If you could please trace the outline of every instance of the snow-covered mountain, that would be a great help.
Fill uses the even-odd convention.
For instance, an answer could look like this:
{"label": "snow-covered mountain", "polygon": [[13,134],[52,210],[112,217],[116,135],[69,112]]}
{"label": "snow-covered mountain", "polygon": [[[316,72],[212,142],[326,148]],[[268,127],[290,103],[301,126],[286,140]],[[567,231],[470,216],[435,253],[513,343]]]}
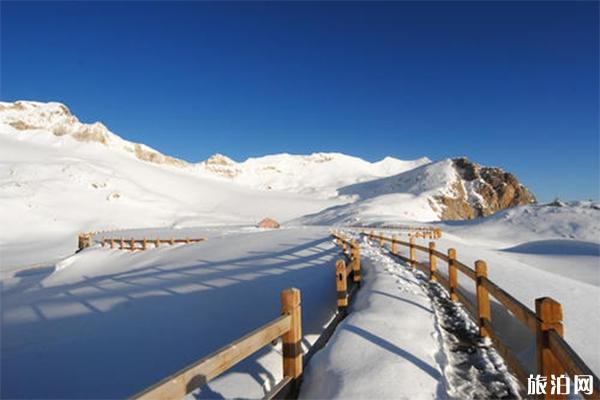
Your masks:
{"label": "snow-covered mountain", "polygon": [[55,102],[46,103],[31,101],[18,101],[13,103],[0,102],[0,123],[6,128],[11,127],[14,131],[27,132],[37,132],[50,133],[57,137],[69,137],[78,142],[97,143],[104,145],[108,149],[126,153],[141,160],[153,163],[170,165],[180,167],[189,167],[189,164],[182,160],[167,156],[143,144],[126,141],[110,131],[100,122],[89,124],[80,122],[76,116],[72,115],[69,109],[63,104]]}
{"label": "snow-covered mountain", "polygon": [[310,194],[323,198],[337,196],[337,188],[356,183],[397,174],[431,162],[427,157],[406,161],[388,157],[374,163],[339,153],[316,153],[309,155],[278,154],[248,159],[239,163],[221,154],[215,154],[205,161],[195,164],[165,155],[146,145],[125,140],[110,131],[100,122],[89,124],[80,122],[64,104],[54,102],[46,103],[28,101],[18,101],[14,103],[0,103],[0,123],[13,131],[50,133],[57,137],[68,137],[78,142],[102,144],[106,150],[129,155],[143,161],[161,165],[166,165],[195,172],[199,175],[218,178],[254,189]]}
{"label": "snow-covered mountain", "polygon": [[217,224],[250,224],[268,216],[283,222],[293,219],[306,223],[393,221],[435,221],[443,219],[466,219],[489,214],[503,208],[531,202],[533,197],[513,176],[502,171],[480,167],[463,159],[432,162],[427,158],[405,161],[389,157],[374,163],[339,153],[316,153],[309,155],[278,154],[236,162],[222,155],[216,155],[203,162],[194,164],[165,155],[145,145],[124,140],[98,122],[91,124],[81,123],[63,104],[20,101],[13,103],[0,102],[0,222],[5,228],[0,234],[3,245],[20,243],[32,253],[41,253],[41,246],[57,247],[48,242],[62,243],[65,238],[77,231],[156,226],[183,226]]}
{"label": "snow-covered mountain", "polygon": [[387,157],[375,163],[371,163],[362,159],[339,153],[315,153],[310,155],[300,155],[280,154],[248,159],[244,162],[238,163],[225,156],[218,154],[199,164],[201,169],[217,176],[223,177],[244,186],[260,189],[312,194],[322,197],[329,197],[336,196],[339,188],[352,184],[371,180],[401,173],[432,162],[426,157],[409,161],[400,160],[392,157]]}
{"label": "snow-covered mountain", "polygon": [[506,208],[535,203],[535,198],[513,175],[498,168],[482,167],[464,158],[455,158],[427,164],[397,175],[342,187],[338,191],[340,195],[350,196],[356,199],[353,203],[336,206],[318,213],[300,218],[297,222],[304,224],[335,224],[376,225],[414,221],[460,220],[489,215]]}
{"label": "snow-covered mountain", "polygon": [[339,203],[339,199],[324,200],[309,196],[291,193],[262,191],[244,187],[203,174],[191,165],[165,156],[145,146],[127,142],[98,124],[82,124],[59,103],[0,103],[0,227],[0,264],[27,263],[53,259],[72,253],[77,232],[138,227],[175,227],[223,224],[254,224],[267,215],[282,222]]}

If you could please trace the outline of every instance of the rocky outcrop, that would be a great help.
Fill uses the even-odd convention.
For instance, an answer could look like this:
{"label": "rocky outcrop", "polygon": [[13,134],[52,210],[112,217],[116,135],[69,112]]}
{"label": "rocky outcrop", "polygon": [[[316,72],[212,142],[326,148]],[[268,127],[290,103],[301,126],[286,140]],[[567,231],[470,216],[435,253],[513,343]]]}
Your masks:
{"label": "rocky outcrop", "polygon": [[17,101],[13,103],[0,102],[0,123],[5,123],[18,131],[39,130],[45,130],[59,137],[68,136],[80,142],[95,142],[107,146],[115,147],[133,154],[140,160],[157,164],[164,164],[179,167],[189,167],[188,163],[182,160],[165,155],[145,145],[126,141],[109,131],[107,127],[99,122],[89,124],[80,122],[65,105],[56,102],[44,103],[29,101]]}
{"label": "rocky outcrop", "polygon": [[504,209],[516,206],[536,203],[535,197],[514,175],[499,168],[481,166],[463,157],[452,159],[453,165],[460,179],[451,184],[452,195],[444,195],[436,196],[435,200],[441,204],[443,209],[441,217],[442,220],[457,220],[472,219],[478,217],[487,216]]}
{"label": "rocky outcrop", "polygon": [[202,167],[208,171],[222,177],[233,178],[240,174],[241,171],[238,167],[235,161],[224,155],[218,153],[213,155],[206,160],[201,163],[201,167]]}
{"label": "rocky outcrop", "polygon": [[274,219],[270,218],[266,217],[268,218],[265,218],[257,224],[257,227],[275,229],[280,228],[280,224],[276,221]]}

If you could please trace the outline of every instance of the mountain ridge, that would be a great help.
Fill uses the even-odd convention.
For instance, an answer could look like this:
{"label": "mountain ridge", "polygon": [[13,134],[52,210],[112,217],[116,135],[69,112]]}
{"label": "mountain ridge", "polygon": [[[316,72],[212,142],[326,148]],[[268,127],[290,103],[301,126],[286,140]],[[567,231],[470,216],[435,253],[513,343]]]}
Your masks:
{"label": "mountain ridge", "polygon": [[[489,215],[501,209],[535,202],[535,196],[511,174],[499,168],[481,166],[463,157],[432,162],[428,157],[411,160],[402,160],[388,156],[375,163],[337,152],[318,152],[307,155],[297,155],[285,153],[254,157],[238,162],[222,154],[216,154],[201,162],[192,163],[165,155],[143,144],[130,142],[113,133],[100,122],[89,124],[80,122],[64,104],[18,101],[14,103],[0,102],[0,134],[8,140],[6,147],[16,145],[13,140],[52,148],[51,167],[44,176],[66,186],[64,191],[83,194],[80,187],[73,187],[72,183],[88,185],[102,193],[106,201],[117,203],[138,203],[152,191],[160,194],[155,203],[168,208],[168,198],[194,203],[199,215],[207,215],[211,207],[217,207],[231,216],[238,215],[236,203],[224,193],[244,193],[251,198],[264,198],[254,192],[273,192],[285,194],[280,201],[299,195],[304,199],[327,200],[320,211],[314,212],[313,206],[303,202],[302,210],[311,211],[302,222],[311,223],[337,221],[354,222],[382,214],[393,220],[429,221],[467,219]],[[210,188],[208,196],[193,200],[201,191],[192,190],[193,195],[176,192],[187,186],[181,181],[176,190],[169,190],[169,181],[165,176],[160,179],[165,188],[157,188],[153,178],[159,172],[135,163],[136,173],[120,180],[114,178],[124,173],[115,166],[122,164],[132,168],[133,164],[126,164],[126,158],[189,176],[189,185]],[[16,165],[9,164],[9,173],[3,184],[5,188],[22,185],[19,179],[36,179],[39,174],[10,154],[5,157]],[[263,207],[250,207],[263,210],[264,215],[253,216],[258,219],[269,214]],[[72,157],[65,159],[57,149]],[[277,215],[298,216],[294,212]],[[33,159],[30,167],[41,164]],[[171,181],[179,181],[184,177],[173,177]],[[147,192],[138,190],[137,186],[143,186]],[[249,220],[247,212],[242,220]]]}

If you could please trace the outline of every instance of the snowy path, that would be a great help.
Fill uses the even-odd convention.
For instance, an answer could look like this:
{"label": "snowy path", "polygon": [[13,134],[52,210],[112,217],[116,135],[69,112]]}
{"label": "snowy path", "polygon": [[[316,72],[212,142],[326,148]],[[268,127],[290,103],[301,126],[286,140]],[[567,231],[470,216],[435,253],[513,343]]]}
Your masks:
{"label": "snowy path", "polygon": [[[325,228],[301,228],[262,232],[231,233],[222,237],[214,236],[204,243],[170,246],[134,253],[95,247],[73,256],[61,263],[62,269],[52,272],[44,271],[3,281],[1,363],[2,398],[122,398],[133,394],[278,316],[280,312],[279,292],[286,287],[295,286],[302,290],[304,346],[312,344],[335,311],[334,262],[338,252]],[[281,357],[278,346],[268,346],[204,388],[200,397],[230,397],[261,398],[273,384],[281,379]]]}
{"label": "snowy path", "polygon": [[516,382],[507,372],[503,362],[489,345],[478,338],[476,328],[461,309],[448,301],[439,285],[431,285],[423,275],[392,259],[377,247],[362,241],[362,257],[364,269],[364,282],[351,309],[350,314],[339,326],[327,346],[314,356],[306,371],[301,393],[301,398],[403,398],[410,399],[453,398],[460,399],[518,397]]}

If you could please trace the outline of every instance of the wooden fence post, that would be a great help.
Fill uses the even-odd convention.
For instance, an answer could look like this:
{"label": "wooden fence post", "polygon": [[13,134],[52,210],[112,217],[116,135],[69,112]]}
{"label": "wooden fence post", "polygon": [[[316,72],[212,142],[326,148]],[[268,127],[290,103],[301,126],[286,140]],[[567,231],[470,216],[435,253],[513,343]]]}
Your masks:
{"label": "wooden fence post", "polygon": [[456,293],[456,289],[458,285],[457,272],[456,263],[455,265],[456,257],[456,251],[453,247],[448,250],[448,273],[449,291],[450,297],[452,301],[458,301],[458,297]]}
{"label": "wooden fence post", "polygon": [[355,240],[353,240],[352,243],[352,251],[353,273],[353,281],[357,283],[361,281],[361,268],[360,249]]}
{"label": "wooden fence post", "polygon": [[110,241],[110,245],[111,249],[114,249],[115,245],[115,241],[114,238],[111,238]]}
{"label": "wooden fence post", "polygon": [[342,311],[345,310],[348,305],[347,287],[346,266],[344,260],[341,259],[336,261],[336,280],[337,302],[338,310]]}
{"label": "wooden fence post", "polygon": [[434,253],[435,247],[435,242],[430,242],[429,245],[429,279],[433,281],[437,281],[437,279],[435,275],[437,259]]}
{"label": "wooden fence post", "polygon": [[119,249],[121,249],[121,250],[125,248],[125,242],[124,238],[121,238],[120,242],[120,246]]}
{"label": "wooden fence post", "polygon": [[78,235],[78,249],[81,250],[83,249],[91,246],[91,234],[87,233],[83,233]]}
{"label": "wooden fence post", "polygon": [[282,313],[287,314],[291,316],[290,330],[282,336],[283,366],[283,375],[295,379],[299,378],[302,373],[302,351],[301,342],[302,338],[301,317],[301,299],[300,290],[295,288],[292,288],[281,291]]}
{"label": "wooden fence post", "polygon": [[384,236],[384,232],[380,232],[380,247],[384,247],[385,243]]}
{"label": "wooden fence post", "polygon": [[174,245],[175,244],[175,240],[173,236],[170,240],[170,245]]}
{"label": "wooden fence post", "polygon": [[142,243],[142,250],[146,250],[147,248],[147,239],[148,238],[144,237]]}
{"label": "wooden fence post", "polygon": [[397,236],[393,235],[391,237],[391,253],[393,254],[397,254],[397,248],[396,237]]}
{"label": "wooden fence post", "polygon": [[130,250],[133,251],[135,250],[135,242],[134,238],[131,238],[130,243]]}
{"label": "wooden fence post", "polygon": [[155,241],[155,248],[161,247],[160,246],[160,238],[157,238]]}
{"label": "wooden fence post", "polygon": [[[535,299],[537,321],[536,338],[537,370],[540,375],[547,378],[549,383],[552,374],[558,376],[564,373],[564,369],[552,353],[549,347],[548,333],[553,328],[562,338],[564,331],[562,322],[563,316],[561,304],[549,297]],[[545,399],[554,398],[552,399],[563,398],[563,396],[551,395],[548,389]]]}
{"label": "wooden fence post", "polygon": [[415,236],[411,236],[409,240],[409,255],[410,263],[411,267],[415,267],[416,259]]}
{"label": "wooden fence post", "polygon": [[479,329],[479,333],[481,337],[490,337],[490,332],[489,332],[485,322],[491,323],[491,310],[488,290],[484,287],[483,282],[484,278],[487,278],[487,267],[486,262],[478,259],[475,263],[476,283],[477,309]]}

